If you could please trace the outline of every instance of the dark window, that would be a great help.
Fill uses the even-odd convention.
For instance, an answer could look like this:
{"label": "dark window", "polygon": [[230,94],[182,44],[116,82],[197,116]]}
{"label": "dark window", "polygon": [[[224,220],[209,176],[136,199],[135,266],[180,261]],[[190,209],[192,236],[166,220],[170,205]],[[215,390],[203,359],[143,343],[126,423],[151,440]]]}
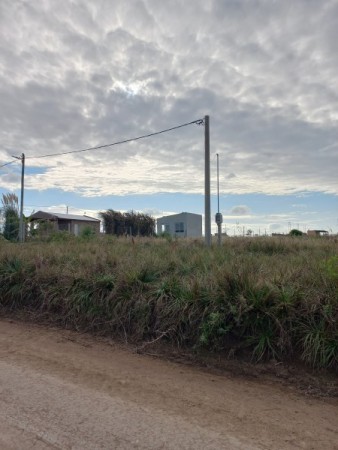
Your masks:
{"label": "dark window", "polygon": [[70,229],[70,222],[68,221],[59,221],[58,224],[58,229],[61,231],[69,231]]}
{"label": "dark window", "polygon": [[183,233],[184,231],[184,223],[182,222],[178,222],[180,223],[175,223],[175,232],[178,233]]}

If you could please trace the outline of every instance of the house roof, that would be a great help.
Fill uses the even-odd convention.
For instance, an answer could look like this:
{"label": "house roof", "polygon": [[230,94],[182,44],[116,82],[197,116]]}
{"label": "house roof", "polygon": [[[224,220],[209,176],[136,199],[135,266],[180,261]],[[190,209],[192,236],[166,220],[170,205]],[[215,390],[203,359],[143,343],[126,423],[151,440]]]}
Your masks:
{"label": "house roof", "polygon": [[55,220],[59,219],[68,220],[79,221],[96,222],[100,222],[100,220],[86,215],[78,215],[68,214],[56,213],[52,213],[41,211],[37,211],[36,213],[32,214],[29,218],[29,220]]}
{"label": "house roof", "polygon": [[180,213],[167,216],[164,216],[157,219],[159,221],[163,220],[164,219],[172,219],[177,218],[175,219],[182,218],[184,217],[182,216],[194,216],[200,218],[202,218],[202,215],[193,213],[186,212],[182,212]]}

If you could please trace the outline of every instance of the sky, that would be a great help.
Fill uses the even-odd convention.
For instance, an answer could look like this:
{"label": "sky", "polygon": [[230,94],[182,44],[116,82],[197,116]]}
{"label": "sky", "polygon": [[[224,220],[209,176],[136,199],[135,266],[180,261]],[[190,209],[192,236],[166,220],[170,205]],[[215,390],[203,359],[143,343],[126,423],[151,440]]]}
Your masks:
{"label": "sky", "polygon": [[212,232],[217,231],[213,216],[217,211],[217,185],[216,154],[219,154],[220,208],[224,219],[223,230],[231,235],[246,233],[250,228],[255,234],[286,233],[292,229],[322,229],[338,233],[338,0],[127,0],[0,0],[0,165],[14,161],[0,169],[0,194],[14,192],[20,195],[21,163],[12,157],[25,153],[25,215],[39,210],[95,216],[106,209],[143,211],[156,217],[184,211],[204,214],[204,125],[193,124],[148,138],[95,150],[56,156],[46,156],[108,144],[164,130],[210,116],[211,188]]}

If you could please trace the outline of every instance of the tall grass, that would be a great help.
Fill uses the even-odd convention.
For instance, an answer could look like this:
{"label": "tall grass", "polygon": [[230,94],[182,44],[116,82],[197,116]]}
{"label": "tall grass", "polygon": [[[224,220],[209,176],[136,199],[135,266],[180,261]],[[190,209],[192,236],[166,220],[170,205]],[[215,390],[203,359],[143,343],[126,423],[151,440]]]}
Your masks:
{"label": "tall grass", "polygon": [[168,241],[160,239],[146,239],[131,241],[124,238],[118,239],[107,236],[99,239],[67,239],[60,242],[33,242],[20,245],[0,241],[0,305],[6,310],[24,309],[40,311],[67,326],[97,330],[138,340],[151,339],[161,336],[177,345],[196,349],[203,347],[213,351],[225,351],[237,356],[246,355],[256,361],[268,358],[283,359],[293,357],[313,366],[338,368],[338,242],[332,239],[274,238],[228,238],[221,248],[206,249],[199,241]]}

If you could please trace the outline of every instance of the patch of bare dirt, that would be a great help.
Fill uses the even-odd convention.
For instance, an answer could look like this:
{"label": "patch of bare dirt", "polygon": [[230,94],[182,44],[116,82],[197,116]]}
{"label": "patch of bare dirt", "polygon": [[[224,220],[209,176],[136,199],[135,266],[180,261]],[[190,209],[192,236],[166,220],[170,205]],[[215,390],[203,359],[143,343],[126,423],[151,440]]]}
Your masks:
{"label": "patch of bare dirt", "polygon": [[[195,366],[195,359],[188,365],[188,355],[167,354],[167,358],[173,358],[175,362],[137,353],[136,348],[124,347],[107,339],[79,333],[3,319],[0,323],[0,424],[0,448],[5,449],[54,448],[71,449],[101,448],[223,449],[338,449],[338,402],[336,398],[318,398],[301,394],[291,385],[273,382],[262,372],[256,376],[238,375],[230,370],[209,366],[205,357],[205,368]],[[150,345],[141,349],[150,353]],[[176,364],[180,360],[185,364]]]}
{"label": "patch of bare dirt", "polygon": [[335,371],[315,369],[308,368],[296,361],[291,361],[286,363],[277,361],[273,359],[267,362],[253,363],[248,361],[229,358],[226,354],[215,354],[204,351],[193,352],[175,348],[167,344],[160,343],[156,343],[150,346],[137,348],[137,352],[158,358],[164,358],[174,362],[196,366],[210,373],[223,374],[251,379],[255,379],[259,381],[279,384],[309,396],[322,397],[338,397],[338,377]]}
{"label": "patch of bare dirt", "polygon": [[[112,338],[106,336],[106,330],[102,333],[83,330],[77,330],[76,336],[94,336],[97,341],[117,345],[130,351],[160,359],[171,361],[180,364],[197,367],[202,370],[219,375],[239,377],[253,379],[267,383],[275,383],[309,396],[320,397],[338,397],[338,375],[336,371],[323,369],[313,369],[295,360],[284,362],[273,360],[254,363],[247,359],[230,358],[228,353],[215,353],[199,349],[195,351],[189,348],[178,348],[165,341],[165,335],[147,342],[139,343],[128,341],[127,337],[120,338],[116,337]],[[64,331],[64,326],[57,317],[53,321],[49,314],[23,310],[11,312],[7,311],[0,311],[0,315],[6,319],[25,323],[29,320],[29,323],[49,327],[54,327]]]}

